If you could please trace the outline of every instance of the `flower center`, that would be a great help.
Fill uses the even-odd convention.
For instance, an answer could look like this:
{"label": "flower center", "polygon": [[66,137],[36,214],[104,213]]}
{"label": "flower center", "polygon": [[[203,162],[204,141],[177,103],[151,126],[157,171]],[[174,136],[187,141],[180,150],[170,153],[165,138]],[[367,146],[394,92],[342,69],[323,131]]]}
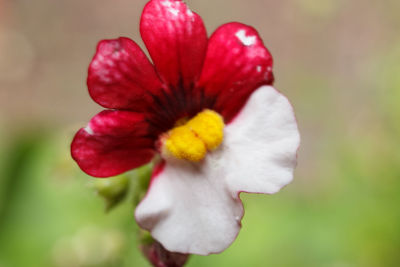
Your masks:
{"label": "flower center", "polygon": [[224,126],[223,118],[216,112],[206,109],[199,113],[194,117],[185,123],[178,123],[176,127],[171,130],[164,136],[164,140],[162,148],[162,152],[168,155],[172,155],[177,158],[197,162],[203,159],[208,151],[216,150],[222,142],[224,134],[223,132]]}

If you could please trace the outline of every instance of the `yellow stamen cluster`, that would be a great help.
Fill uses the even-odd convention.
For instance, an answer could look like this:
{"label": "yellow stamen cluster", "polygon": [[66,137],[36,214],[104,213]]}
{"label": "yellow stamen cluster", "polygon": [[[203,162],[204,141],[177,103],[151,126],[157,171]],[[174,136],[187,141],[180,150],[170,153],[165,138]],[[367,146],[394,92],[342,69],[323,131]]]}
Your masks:
{"label": "yellow stamen cluster", "polygon": [[208,151],[216,150],[222,142],[224,136],[223,132],[224,126],[223,118],[216,112],[209,110],[204,110],[182,125],[181,123],[176,127],[169,131],[166,136],[163,147],[163,151],[178,158],[195,162],[201,161],[205,156]]}

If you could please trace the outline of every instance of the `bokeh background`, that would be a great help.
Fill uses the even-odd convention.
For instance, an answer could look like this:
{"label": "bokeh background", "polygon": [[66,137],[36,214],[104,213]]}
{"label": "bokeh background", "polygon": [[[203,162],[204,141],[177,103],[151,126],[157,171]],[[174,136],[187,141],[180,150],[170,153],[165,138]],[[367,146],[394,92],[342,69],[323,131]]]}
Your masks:
{"label": "bokeh background", "polygon": [[[289,97],[295,109],[302,137],[302,143],[294,182],[279,193],[271,196],[241,194],[246,210],[241,233],[235,243],[222,254],[205,257],[193,256],[187,266],[325,266],[333,267],[370,266],[400,266],[400,15],[400,1],[396,0],[196,0],[187,0],[190,8],[202,15],[209,34],[225,22],[238,21],[255,26],[275,58],[276,87]],[[58,266],[149,266],[138,250],[138,228],[135,222],[130,197],[106,214],[104,201],[95,192],[96,179],[84,175],[69,157],[69,145],[75,131],[86,124],[91,117],[102,109],[89,98],[85,83],[87,68],[99,39],[127,36],[135,40],[143,47],[138,28],[140,15],[146,0],[0,0],[0,267]],[[129,173],[134,187],[136,173]]]}

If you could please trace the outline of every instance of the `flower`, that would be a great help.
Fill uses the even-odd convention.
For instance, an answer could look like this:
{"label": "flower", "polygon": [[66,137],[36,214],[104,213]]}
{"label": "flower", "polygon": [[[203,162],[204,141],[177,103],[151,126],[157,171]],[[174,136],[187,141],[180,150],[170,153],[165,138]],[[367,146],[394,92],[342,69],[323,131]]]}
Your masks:
{"label": "flower", "polygon": [[101,41],[90,65],[87,82],[90,94],[94,101],[108,109],[93,117],[87,127],[79,130],[71,145],[72,156],[84,172],[97,177],[107,177],[119,174],[150,162],[158,154],[161,159],[153,171],[148,192],[135,211],[135,217],[139,225],[145,229],[169,251],[190,254],[206,255],[223,251],[234,241],[240,229],[243,209],[239,194],[243,192],[272,194],[277,192],[291,181],[296,163],[296,154],[300,139],[293,109],[288,100],[273,87],[272,58],[255,29],[240,23],[230,23],[220,26],[209,39],[200,16],[193,12],[181,0],[151,0],[146,4],[141,18],[140,29],[141,35],[153,61],[154,67],[136,43],[127,38]]}

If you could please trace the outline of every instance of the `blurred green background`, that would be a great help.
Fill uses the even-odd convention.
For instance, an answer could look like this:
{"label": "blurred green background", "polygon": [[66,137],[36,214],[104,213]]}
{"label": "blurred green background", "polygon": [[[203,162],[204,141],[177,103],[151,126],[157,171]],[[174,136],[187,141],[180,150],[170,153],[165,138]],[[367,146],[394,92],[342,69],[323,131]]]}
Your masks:
{"label": "blurred green background", "polygon": [[[362,266],[400,266],[400,21],[398,0],[247,0],[188,0],[190,7],[203,16],[209,34],[226,21],[240,21],[257,28],[275,59],[276,87],[288,96],[295,108],[302,137],[302,144],[294,182],[275,196],[241,194],[246,210],[242,229],[236,242],[222,254],[205,257],[193,256],[187,266],[317,266],[341,267]],[[102,266],[149,266],[138,250],[137,226],[135,222],[130,198],[107,213],[102,199],[94,193],[93,186],[97,180],[84,175],[69,157],[69,145],[75,131],[86,124],[91,117],[102,109],[89,98],[85,83],[87,68],[97,43],[101,39],[128,36],[144,47],[138,32],[140,14],[146,0],[73,0],[65,1],[43,0],[0,0],[0,267],[51,266],[59,267]],[[136,172],[130,174],[134,186]]]}

